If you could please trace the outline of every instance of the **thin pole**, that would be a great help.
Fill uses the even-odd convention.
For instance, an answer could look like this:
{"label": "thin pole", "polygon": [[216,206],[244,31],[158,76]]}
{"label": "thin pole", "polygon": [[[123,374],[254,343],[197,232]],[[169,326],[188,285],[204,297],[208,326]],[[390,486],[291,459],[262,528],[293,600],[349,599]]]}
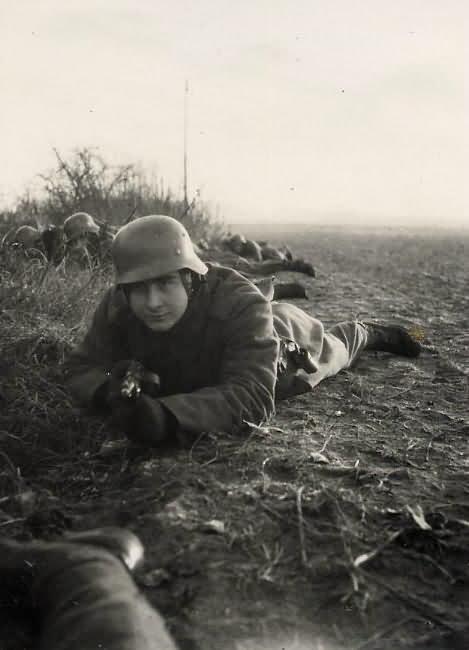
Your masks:
{"label": "thin pole", "polygon": [[187,139],[188,117],[188,99],[189,87],[187,79],[185,82],[184,105],[184,204],[187,211],[188,205],[187,180]]}

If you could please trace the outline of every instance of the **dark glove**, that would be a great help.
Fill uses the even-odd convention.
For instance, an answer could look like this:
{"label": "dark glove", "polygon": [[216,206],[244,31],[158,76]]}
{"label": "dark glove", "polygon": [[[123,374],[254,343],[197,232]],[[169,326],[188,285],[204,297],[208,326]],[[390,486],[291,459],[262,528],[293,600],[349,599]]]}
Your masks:
{"label": "dark glove", "polygon": [[178,427],[177,419],[160,401],[143,394],[136,400],[132,419],[127,422],[127,426],[125,430],[126,435],[131,441],[149,447],[157,447],[174,435]]}
{"label": "dark glove", "polygon": [[133,402],[139,395],[141,391],[141,379],[145,368],[138,362],[131,360],[122,360],[115,364],[109,374],[109,378],[107,388],[106,401],[111,410],[121,402]]}
{"label": "dark glove", "polygon": [[132,410],[134,401],[143,393],[155,397],[160,393],[160,380],[157,374],[150,371],[146,370],[142,364],[134,360],[122,360],[117,362],[108,374],[108,379],[96,392],[93,400],[96,407],[109,409],[113,411],[124,408]]}
{"label": "dark glove", "polygon": [[158,375],[145,369],[143,365],[134,360],[122,360],[115,364],[110,373],[108,381],[99,388],[95,396],[95,402],[102,405],[111,411],[112,423],[119,429],[124,432],[131,441],[147,446],[158,446],[169,436],[177,430],[177,421],[170,411],[154,398],[160,393],[160,381]]}
{"label": "dark glove", "polygon": [[155,397],[159,396],[160,390],[160,380],[157,374],[147,370],[140,362],[132,360],[128,361],[124,360],[117,363],[113,368],[110,374],[110,378],[108,396],[109,400],[126,398],[129,399],[135,399],[142,393]]}

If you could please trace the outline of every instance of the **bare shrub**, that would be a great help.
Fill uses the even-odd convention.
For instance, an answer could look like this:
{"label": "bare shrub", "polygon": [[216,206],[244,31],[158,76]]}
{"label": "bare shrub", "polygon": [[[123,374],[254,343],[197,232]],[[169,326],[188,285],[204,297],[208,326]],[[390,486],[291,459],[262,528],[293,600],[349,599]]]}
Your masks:
{"label": "bare shrub", "polygon": [[42,190],[37,196],[27,189],[19,198],[14,210],[1,214],[5,226],[16,223],[36,223],[43,229],[49,224],[62,225],[64,220],[74,212],[83,211],[89,213],[102,224],[121,226],[129,219],[150,214],[166,214],[183,222],[195,240],[204,239],[211,241],[220,237],[224,229],[221,219],[212,216],[206,204],[202,201],[198,192],[189,204],[177,197],[170,187],[166,186],[162,178],[150,175],[136,164],[110,165],[99,153],[89,148],[76,149],[67,159],[55,148],[56,167],[38,176],[42,181]]}

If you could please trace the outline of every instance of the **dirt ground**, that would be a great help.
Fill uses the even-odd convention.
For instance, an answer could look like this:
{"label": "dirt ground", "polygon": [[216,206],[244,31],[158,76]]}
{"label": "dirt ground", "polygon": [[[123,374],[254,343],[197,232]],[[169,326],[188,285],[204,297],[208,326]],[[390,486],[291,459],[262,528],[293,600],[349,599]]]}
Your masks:
{"label": "dirt ground", "polygon": [[[1,360],[4,379],[0,400],[0,535],[20,538],[57,536],[63,529],[112,524],[129,527],[139,535],[147,548],[146,565],[136,579],[151,602],[162,611],[182,649],[223,650],[340,650],[416,648],[459,650],[469,646],[469,407],[469,235],[396,231],[341,231],[314,229],[281,238],[297,253],[313,261],[318,277],[301,279],[308,287],[310,301],[296,301],[327,324],[354,318],[406,325],[423,341],[424,351],[417,361],[379,353],[365,353],[354,368],[322,383],[310,394],[281,403],[273,420],[238,439],[215,432],[202,436],[189,450],[141,455],[128,448],[113,448],[105,422],[81,416],[60,387],[60,335],[68,342],[81,334],[51,312],[31,314],[23,304],[4,310]],[[31,629],[5,610],[0,629],[0,647],[9,650],[32,647]]]}

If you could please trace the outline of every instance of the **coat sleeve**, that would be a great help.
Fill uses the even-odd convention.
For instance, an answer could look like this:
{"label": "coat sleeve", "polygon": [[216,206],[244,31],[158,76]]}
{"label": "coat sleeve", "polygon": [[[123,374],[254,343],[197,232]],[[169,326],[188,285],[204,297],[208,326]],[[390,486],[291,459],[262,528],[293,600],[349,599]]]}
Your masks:
{"label": "coat sleeve", "polygon": [[272,312],[270,304],[252,284],[247,283],[239,285],[235,298],[229,297],[231,307],[220,321],[224,345],[220,368],[219,380],[216,385],[196,390],[190,393],[176,394],[160,398],[161,403],[174,415],[181,430],[190,433],[197,433],[213,430],[235,432],[244,426],[244,421],[257,423],[270,416],[274,410],[274,395],[278,349],[278,340],[274,333]]}
{"label": "coat sleeve", "polygon": [[119,295],[114,289],[110,289],[103,297],[95,312],[90,326],[82,342],[73,350],[65,364],[65,375],[66,383],[71,393],[81,406],[91,406],[96,392],[108,379],[108,373],[117,361],[128,357],[127,345],[124,336],[120,336],[117,324],[117,315],[121,306],[121,299]]}

